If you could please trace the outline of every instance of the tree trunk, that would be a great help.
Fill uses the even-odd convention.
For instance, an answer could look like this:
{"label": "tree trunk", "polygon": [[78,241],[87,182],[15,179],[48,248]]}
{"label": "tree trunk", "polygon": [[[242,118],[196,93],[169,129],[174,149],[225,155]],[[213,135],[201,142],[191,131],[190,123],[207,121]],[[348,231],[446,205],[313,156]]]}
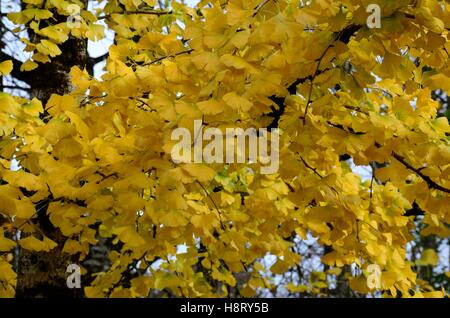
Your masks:
{"label": "tree trunk", "polygon": [[[24,250],[20,250],[17,270],[18,278],[16,292],[16,297],[25,298],[70,297],[77,297],[81,294],[80,290],[68,288],[66,284],[67,275],[66,268],[72,261],[70,255],[61,253],[65,239],[60,230],[54,227],[51,223],[46,212],[48,205],[52,198],[48,198],[45,203],[45,207],[41,207],[36,219],[33,220],[45,235],[57,243],[57,247],[48,252],[36,252]],[[69,73],[72,66],[85,67],[88,61],[87,46],[86,40],[71,37],[64,43],[60,47],[62,54],[52,59],[51,63],[39,64],[38,68],[21,76],[31,87],[30,92],[31,98],[35,97],[42,101],[44,106],[52,94],[68,94],[71,90],[71,86]],[[37,35],[29,33],[30,39],[34,42],[38,41]],[[57,17],[58,22],[64,22],[67,17]]]}

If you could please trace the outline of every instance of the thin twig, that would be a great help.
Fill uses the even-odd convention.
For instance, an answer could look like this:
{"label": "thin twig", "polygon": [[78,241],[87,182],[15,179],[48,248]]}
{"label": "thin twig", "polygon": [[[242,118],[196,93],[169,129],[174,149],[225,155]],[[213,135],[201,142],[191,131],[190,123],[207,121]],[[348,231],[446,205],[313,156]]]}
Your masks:
{"label": "thin twig", "polygon": [[97,18],[99,20],[108,18],[112,16],[112,14],[141,14],[154,15],[156,16],[169,15],[174,13],[171,11],[160,11],[154,10],[152,11],[128,11],[120,12],[109,14],[104,15]]}
{"label": "thin twig", "polygon": [[310,83],[310,87],[307,101],[304,114],[303,117],[303,125],[307,124],[306,123],[306,118],[311,100],[313,87],[314,81],[319,71],[319,70],[322,60],[325,56],[328,51],[341,36],[344,30],[343,29],[327,47],[318,59],[318,63],[317,64],[316,69],[313,75]]}
{"label": "thin twig", "polygon": [[189,54],[194,51],[192,50],[194,49],[187,49],[189,50],[179,52],[174,54],[168,55],[161,57],[158,58],[148,63],[142,64],[142,66],[145,66],[154,64],[160,61],[168,58],[172,58],[183,54]]}
{"label": "thin twig", "polygon": [[263,2],[257,5],[254,9],[255,12],[253,13],[252,17],[254,17],[258,14],[259,10],[267,4],[270,0],[264,0]]}
{"label": "thin twig", "polygon": [[317,169],[312,167],[300,156],[300,158],[303,163],[306,167],[312,171],[318,176],[319,176],[322,180],[323,176],[317,172]]}
{"label": "thin twig", "polygon": [[222,221],[221,214],[221,213],[218,208],[215,202],[208,192],[207,191],[205,187],[197,180],[196,181],[203,190],[209,199],[210,199],[214,206],[217,211],[219,218],[219,220],[222,230],[225,230],[225,228]]}

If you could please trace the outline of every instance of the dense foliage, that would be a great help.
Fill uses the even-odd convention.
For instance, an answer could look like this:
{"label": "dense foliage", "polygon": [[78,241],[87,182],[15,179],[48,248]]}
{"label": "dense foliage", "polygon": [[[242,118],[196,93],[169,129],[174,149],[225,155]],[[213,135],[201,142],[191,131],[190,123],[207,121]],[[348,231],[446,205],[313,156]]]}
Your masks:
{"label": "dense foliage", "polygon": [[[31,57],[19,67],[10,60],[0,63],[1,74],[36,72],[64,54],[64,44],[72,39],[101,39],[106,27],[115,33],[101,78],[92,76],[83,66],[74,66],[70,72],[70,91],[54,93],[48,98],[37,95],[26,98],[7,93],[0,94],[0,213],[5,221],[0,232],[0,296],[13,296],[20,277],[14,264],[21,254],[67,255],[65,264],[58,264],[54,270],[63,272],[69,263],[83,264],[99,241],[109,244],[109,265],[97,273],[83,269],[84,296],[91,297],[182,296],[186,297],[255,296],[281,288],[291,295],[331,295],[331,285],[346,284],[358,295],[371,293],[387,296],[444,296],[447,276],[435,285],[419,275],[421,268],[437,266],[440,253],[434,248],[419,250],[420,260],[410,256],[409,243],[428,237],[448,239],[450,232],[450,128],[447,118],[438,114],[443,107],[432,94],[439,88],[444,94],[450,90],[450,6],[446,1],[257,0],[203,1],[193,7],[174,0],[164,5],[154,0],[110,0],[97,12],[87,10],[86,2],[57,0],[24,0],[21,11],[7,16],[21,30],[29,30],[32,36],[22,39]],[[194,120],[201,119],[205,127],[278,128],[280,135],[280,167],[277,174],[261,175],[258,163],[206,164],[173,162],[171,132],[178,127],[193,129]],[[320,269],[308,274],[306,281],[300,244],[314,240],[320,254]],[[381,9],[381,28],[367,27],[367,7],[375,2]],[[368,266],[374,264],[381,270],[380,285],[370,284]],[[370,167],[370,178],[362,178],[355,170],[355,165]],[[73,24],[73,3],[82,8],[75,28]],[[268,254],[276,261],[267,266]]]}

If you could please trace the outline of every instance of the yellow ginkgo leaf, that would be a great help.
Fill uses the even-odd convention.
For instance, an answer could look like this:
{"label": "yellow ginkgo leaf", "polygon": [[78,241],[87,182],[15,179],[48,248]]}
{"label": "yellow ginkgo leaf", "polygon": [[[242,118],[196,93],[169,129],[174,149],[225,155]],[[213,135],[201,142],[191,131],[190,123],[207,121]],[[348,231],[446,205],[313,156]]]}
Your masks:
{"label": "yellow ginkgo leaf", "polygon": [[114,233],[118,235],[119,239],[123,242],[129,245],[134,247],[139,246],[145,244],[145,243],[144,239],[140,236],[132,226],[122,226],[124,227],[119,227],[114,230]]}
{"label": "yellow ginkgo leaf", "polygon": [[41,42],[40,43],[36,45],[36,49],[40,52],[46,55],[51,55],[49,56],[54,57],[61,54],[62,53],[58,46],[54,43],[52,41],[46,40],[41,40]]}
{"label": "yellow ginkgo leaf", "polygon": [[[10,264],[7,262],[0,259],[0,282],[6,282],[10,282],[16,279],[17,275],[16,274],[13,270],[11,264]],[[0,284],[1,287],[1,283]]]}
{"label": "yellow ginkgo leaf", "polygon": [[8,61],[1,62],[0,65],[0,75],[5,76],[9,74],[12,70],[13,68],[13,64],[11,60],[6,60]]}
{"label": "yellow ginkgo leaf", "polygon": [[189,175],[193,177],[200,182],[204,182],[210,180],[215,177],[216,171],[204,164],[188,163],[183,166],[182,169],[188,173]]}
{"label": "yellow ginkgo leaf", "polygon": [[38,67],[38,64],[33,61],[29,59],[23,63],[20,68],[20,71],[30,71]]}
{"label": "yellow ginkgo leaf", "polygon": [[241,96],[240,96],[234,92],[231,92],[224,95],[223,98],[227,105],[234,109],[239,110],[237,109],[241,110],[245,112],[249,110],[252,106],[253,104],[247,99]]}
{"label": "yellow ginkgo leaf", "polygon": [[43,106],[41,101],[35,98],[33,98],[30,102],[24,105],[23,108],[24,112],[32,116],[37,116],[44,111]]}
{"label": "yellow ginkgo leaf", "polygon": [[1,227],[0,229],[0,252],[6,252],[10,250],[14,247],[16,246],[16,242],[14,242],[14,241],[4,237],[3,229]]}
{"label": "yellow ginkgo leaf", "polygon": [[27,237],[19,240],[19,243],[21,247],[28,250],[37,251],[46,251],[46,253],[58,245],[53,241],[46,237],[45,236],[43,240],[42,241],[33,236],[29,236]]}
{"label": "yellow ginkgo leaf", "polygon": [[417,263],[415,264],[422,266],[426,266],[430,265],[433,266],[437,265],[439,261],[439,257],[435,250],[431,249],[425,249],[422,253],[421,258],[415,262]]}

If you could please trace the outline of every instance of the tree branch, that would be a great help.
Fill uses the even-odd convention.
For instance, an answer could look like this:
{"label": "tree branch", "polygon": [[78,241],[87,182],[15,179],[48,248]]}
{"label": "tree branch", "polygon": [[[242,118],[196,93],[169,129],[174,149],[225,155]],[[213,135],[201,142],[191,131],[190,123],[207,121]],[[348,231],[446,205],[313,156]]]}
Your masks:
{"label": "tree branch", "polygon": [[[446,193],[450,193],[450,189],[444,187],[433,180],[428,176],[422,173],[419,169],[415,168],[410,164],[400,155],[393,151],[391,154],[393,157],[409,170],[413,171],[417,175],[428,184],[428,187],[434,189],[439,190]],[[356,132],[350,127],[345,127],[339,124],[334,124],[327,120],[327,123],[334,127],[349,133],[356,135],[360,135],[367,134],[364,132]],[[383,146],[375,141],[375,147],[380,148]]]}
{"label": "tree branch", "polygon": [[109,51],[108,53],[106,53],[97,57],[91,57],[89,58],[89,62],[93,64],[91,65],[94,65],[105,60],[109,55]]}
{"label": "tree branch", "polygon": [[428,176],[424,174],[418,169],[415,168],[411,165],[401,156],[394,152],[392,152],[392,156],[398,161],[404,165],[407,168],[415,173],[420,177],[427,183],[429,187],[443,192],[450,193],[450,189],[448,189],[440,185],[434,181]]}
{"label": "tree branch", "polygon": [[404,217],[405,216],[422,216],[426,213],[419,207],[419,205],[414,201],[411,209],[405,211]]}
{"label": "tree branch", "polygon": [[[321,61],[329,48],[333,46],[334,42],[340,41],[346,44],[350,41],[350,39],[362,26],[353,24],[346,27],[338,33],[337,33],[334,41],[327,48],[323,53],[321,57],[319,57],[318,62],[319,62],[316,68],[315,73],[302,78],[299,78],[289,85],[287,88],[289,95],[296,95],[297,91],[297,86],[309,80],[311,81],[311,86],[307,105],[307,109],[310,103],[311,94],[312,89],[313,81],[316,76],[321,74],[331,69],[332,68],[326,68],[322,70],[319,70]],[[279,121],[281,117],[285,111],[285,103],[284,105],[285,96],[281,97],[272,95],[268,98],[271,100],[278,106],[278,110],[274,107],[271,108],[272,112],[269,116],[274,118],[267,128],[269,129],[278,127]],[[307,110],[306,108],[305,114],[302,118],[305,122]]]}

